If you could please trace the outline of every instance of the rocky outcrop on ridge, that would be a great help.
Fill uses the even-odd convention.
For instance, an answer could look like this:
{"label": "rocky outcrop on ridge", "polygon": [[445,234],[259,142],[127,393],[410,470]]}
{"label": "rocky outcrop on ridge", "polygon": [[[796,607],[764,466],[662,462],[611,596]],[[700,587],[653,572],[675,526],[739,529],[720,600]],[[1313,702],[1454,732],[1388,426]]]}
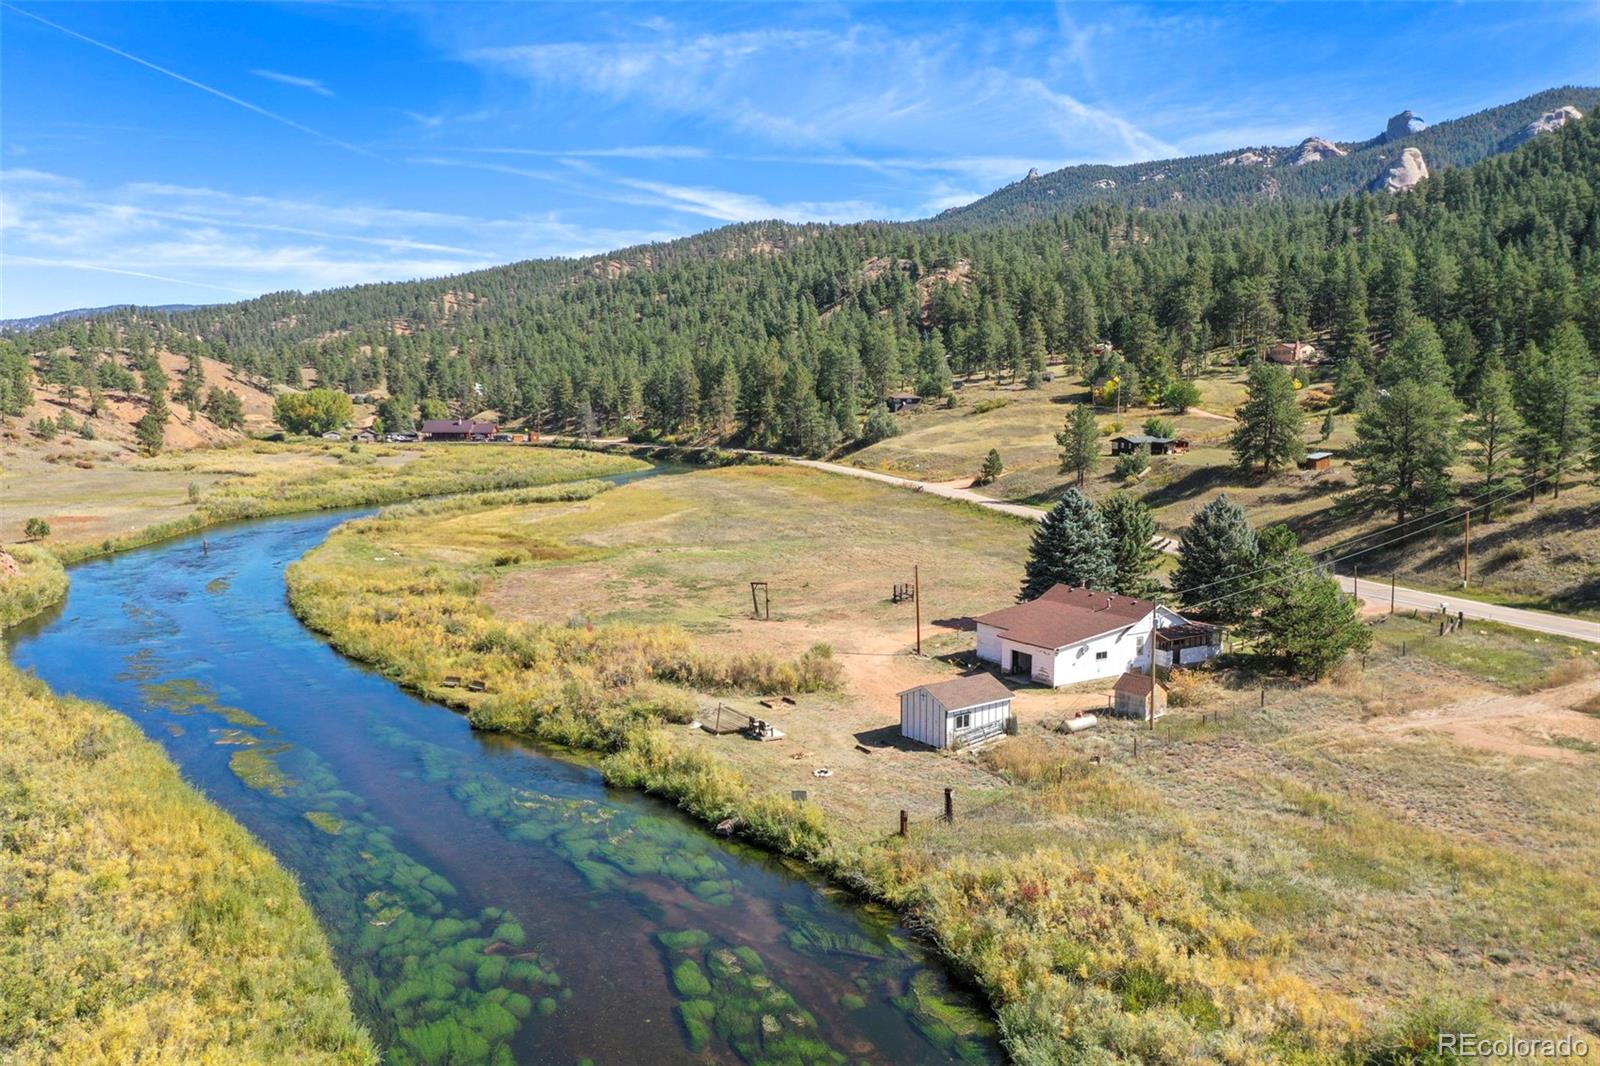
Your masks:
{"label": "rocky outcrop on ridge", "polygon": [[1317,137],[1308,137],[1289,153],[1283,162],[1290,166],[1300,166],[1347,155],[1347,151],[1330,141]]}
{"label": "rocky outcrop on ridge", "polygon": [[1409,146],[1402,151],[1398,160],[1375,178],[1369,185],[1369,190],[1375,192],[1386,191],[1392,193],[1407,191],[1430,175],[1421,151]]}
{"label": "rocky outcrop on ridge", "polygon": [[1506,139],[1500,146],[1500,150],[1507,151],[1515,148],[1541,134],[1552,132],[1561,128],[1570,122],[1580,120],[1585,116],[1578,108],[1569,104],[1544,113],[1517,132]]}

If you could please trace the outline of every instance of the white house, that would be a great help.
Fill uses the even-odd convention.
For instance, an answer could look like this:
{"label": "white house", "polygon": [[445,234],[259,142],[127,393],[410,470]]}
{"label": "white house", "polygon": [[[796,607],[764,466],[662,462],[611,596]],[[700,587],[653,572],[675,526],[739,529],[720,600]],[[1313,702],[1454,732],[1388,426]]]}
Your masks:
{"label": "white house", "polygon": [[1000,735],[1012,713],[1012,695],[1005,685],[991,674],[985,672],[944,682],[919,686],[899,693],[901,709],[901,733],[906,737],[939,749],[969,746]]}
{"label": "white house", "polygon": [[1042,684],[1056,687],[1150,670],[1149,645],[1154,637],[1156,666],[1191,665],[1205,660],[1220,652],[1220,629],[1191,621],[1174,611],[1151,601],[1058,584],[1036,599],[976,618],[978,659],[998,665],[1004,674],[1025,676]]}

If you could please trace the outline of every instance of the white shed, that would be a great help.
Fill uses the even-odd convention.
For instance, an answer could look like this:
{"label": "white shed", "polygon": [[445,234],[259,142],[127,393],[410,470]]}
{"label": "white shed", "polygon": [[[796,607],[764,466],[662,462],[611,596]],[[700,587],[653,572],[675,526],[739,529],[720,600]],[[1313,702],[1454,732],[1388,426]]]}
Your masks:
{"label": "white shed", "polygon": [[1002,734],[1012,714],[1012,695],[1008,688],[991,674],[985,672],[943,682],[919,686],[900,693],[902,736],[940,749],[967,747]]}

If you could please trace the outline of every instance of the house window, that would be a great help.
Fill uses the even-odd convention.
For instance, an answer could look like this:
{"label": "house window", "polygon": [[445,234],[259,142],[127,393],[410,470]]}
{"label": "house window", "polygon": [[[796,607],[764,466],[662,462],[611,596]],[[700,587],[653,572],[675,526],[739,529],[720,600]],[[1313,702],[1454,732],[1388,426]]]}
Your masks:
{"label": "house window", "polygon": [[1095,656],[1096,660],[1104,660],[1108,658],[1108,652],[1104,650],[1097,652]]}
{"label": "house window", "polygon": [[970,713],[962,713],[955,716],[955,729],[960,730],[964,730],[969,728],[971,724],[971,717]]}

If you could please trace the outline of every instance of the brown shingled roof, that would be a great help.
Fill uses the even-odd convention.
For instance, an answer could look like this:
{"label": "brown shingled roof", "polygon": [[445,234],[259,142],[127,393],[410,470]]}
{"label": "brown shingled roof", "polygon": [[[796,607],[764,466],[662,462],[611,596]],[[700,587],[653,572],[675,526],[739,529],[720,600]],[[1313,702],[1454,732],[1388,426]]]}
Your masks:
{"label": "brown shingled roof", "polygon": [[1114,686],[1114,692],[1145,697],[1149,696],[1152,690],[1153,679],[1149,675],[1130,673],[1120,675]]}
{"label": "brown shingled roof", "polygon": [[1058,583],[1035,600],[977,617],[974,621],[1000,629],[1008,640],[1045,649],[1061,648],[1137,622],[1147,617],[1157,607],[1154,602]]}
{"label": "brown shingled roof", "polygon": [[1011,698],[1011,691],[993,675],[986,671],[946,681],[919,686],[949,711],[961,709]]}

